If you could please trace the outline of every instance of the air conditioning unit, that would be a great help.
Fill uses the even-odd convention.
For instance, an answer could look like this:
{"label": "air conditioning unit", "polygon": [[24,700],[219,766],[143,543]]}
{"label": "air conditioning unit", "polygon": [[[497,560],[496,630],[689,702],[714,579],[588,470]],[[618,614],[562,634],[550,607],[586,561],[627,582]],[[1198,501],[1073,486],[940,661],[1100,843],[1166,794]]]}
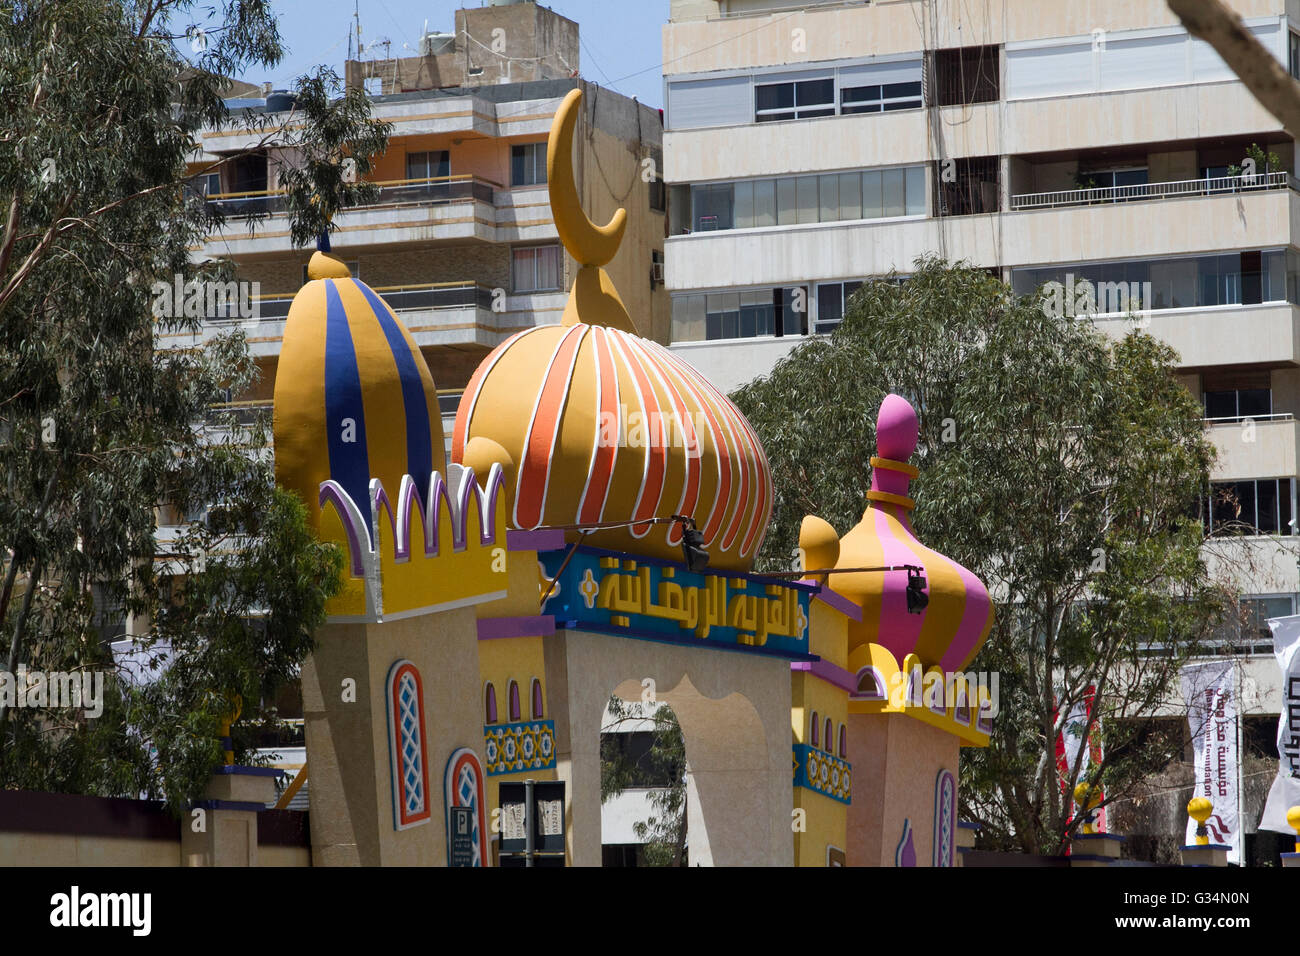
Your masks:
{"label": "air conditioning unit", "polygon": [[665,266],[664,261],[660,258],[652,258],[650,273],[651,288],[654,289],[656,285],[662,285],[665,281]]}

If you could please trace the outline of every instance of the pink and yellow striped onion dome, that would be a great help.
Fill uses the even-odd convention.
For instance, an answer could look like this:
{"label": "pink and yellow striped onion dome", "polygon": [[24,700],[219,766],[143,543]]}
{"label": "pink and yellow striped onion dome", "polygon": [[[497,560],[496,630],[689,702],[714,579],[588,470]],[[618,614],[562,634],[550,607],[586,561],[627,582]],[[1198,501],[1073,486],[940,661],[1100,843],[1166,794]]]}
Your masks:
{"label": "pink and yellow striped onion dome", "polygon": [[948,673],[964,669],[985,641],[993,623],[993,607],[987,588],[970,570],[918,542],[909,520],[915,502],[908,495],[910,480],[919,474],[907,461],[915,450],[919,434],[917,415],[910,402],[893,393],[883,400],[877,420],[877,457],[872,457],[872,482],[863,519],[841,538],[837,568],[913,565],[923,567],[929,603],[921,614],[907,613],[907,571],[845,573],[831,576],[831,586],[863,607],[862,622],[849,621],[849,651],[868,642],[883,645],[901,662],[908,653],[915,653],[926,667],[937,666]]}
{"label": "pink and yellow striped onion dome", "polygon": [[577,323],[524,329],[496,348],[479,366],[461,400],[453,434],[452,459],[461,462],[470,441],[481,436],[500,444],[514,461],[511,527],[526,529],[622,521],[639,522],[629,527],[600,530],[585,536],[588,545],[681,562],[679,523],[650,525],[646,519],[682,514],[693,517],[709,551],[711,568],[748,571],[762,542],[771,514],[773,491],[769,465],[759,439],[742,413],[694,368],[659,344],[611,326]]}

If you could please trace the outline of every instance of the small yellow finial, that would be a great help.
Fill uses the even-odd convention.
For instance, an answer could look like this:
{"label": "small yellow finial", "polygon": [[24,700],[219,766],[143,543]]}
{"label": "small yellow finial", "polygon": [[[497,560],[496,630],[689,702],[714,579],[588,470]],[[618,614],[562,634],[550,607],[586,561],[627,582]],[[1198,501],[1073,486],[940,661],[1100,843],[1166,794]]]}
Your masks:
{"label": "small yellow finial", "polygon": [[1101,800],[1101,794],[1089,782],[1080,782],[1074,789],[1073,793],[1074,801],[1086,812],[1086,819],[1082,830],[1086,834],[1095,834],[1099,831],[1095,821],[1094,812]]}
{"label": "small yellow finial", "polygon": [[345,263],[334,255],[320,251],[316,251],[312,255],[307,268],[308,278],[312,280],[328,278],[351,278],[351,273]]}
{"label": "small yellow finial", "polygon": [[224,757],[224,763],[229,766],[234,764],[234,757],[233,742],[231,738],[231,730],[233,723],[237,721],[242,711],[242,698],[237,694],[233,694],[228,697],[231,708],[223,717],[219,725]]}
{"label": "small yellow finial", "polygon": [[1300,805],[1290,808],[1285,816],[1288,823],[1297,833],[1296,852],[1300,852]]}
{"label": "small yellow finial", "polygon": [[1209,800],[1203,797],[1197,797],[1188,802],[1187,811],[1190,817],[1197,821],[1196,841],[1197,845],[1209,845],[1208,830],[1205,823],[1213,813],[1213,805]]}

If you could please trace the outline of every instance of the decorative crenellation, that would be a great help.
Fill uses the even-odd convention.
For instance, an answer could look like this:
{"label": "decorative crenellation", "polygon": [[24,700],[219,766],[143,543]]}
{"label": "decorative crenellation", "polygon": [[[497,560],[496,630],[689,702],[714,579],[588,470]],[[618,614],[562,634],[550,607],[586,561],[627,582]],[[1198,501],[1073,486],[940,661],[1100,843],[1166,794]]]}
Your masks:
{"label": "decorative crenellation", "polygon": [[996,712],[996,682],[990,687],[986,675],[969,672],[946,673],[937,667],[925,669],[915,654],[906,654],[901,667],[888,649],[875,643],[854,649],[849,660],[858,685],[849,695],[849,712],[861,714],[904,714],[959,737],[963,746],[986,746],[993,729],[992,714]]}
{"label": "decorative crenellation", "polygon": [[[494,600],[505,595],[507,555],[504,538],[505,519],[502,468],[494,463],[482,488],[472,468],[451,463],[446,476],[433,470],[423,494],[410,474],[403,475],[394,506],[380,478],[370,479],[367,516],[339,482],[327,479],[320,484],[321,538],[347,544],[350,576],[345,579],[342,593],[330,602],[331,621],[380,621]],[[484,592],[484,582],[500,585]]]}

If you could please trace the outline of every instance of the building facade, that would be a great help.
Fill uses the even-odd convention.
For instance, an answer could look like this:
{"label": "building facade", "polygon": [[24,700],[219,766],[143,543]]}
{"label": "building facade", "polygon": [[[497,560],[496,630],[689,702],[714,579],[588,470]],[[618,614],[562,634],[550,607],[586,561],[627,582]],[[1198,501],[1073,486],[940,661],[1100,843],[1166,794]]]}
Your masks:
{"label": "building facade", "polygon": [[[1181,354],[1180,380],[1203,402],[1208,433],[1219,452],[1213,491],[1231,492],[1254,533],[1206,551],[1211,566],[1234,566],[1250,622],[1225,634],[1223,652],[1244,655],[1246,709],[1269,737],[1281,700],[1266,618],[1297,611],[1297,414],[1300,410],[1300,210],[1295,143],[1207,44],[1190,36],[1162,0],[1089,4],[900,2],[792,4],[778,0],[674,0],[663,36],[666,174],[672,211],[666,255],[674,350],[727,391],[767,371],[797,343],[836,327],[853,292],[864,278],[908,273],[916,257],[931,252],[994,271],[1024,295],[1051,281],[1067,292],[1085,279],[1094,299],[1067,314],[1090,314],[1104,330],[1121,336],[1138,321]],[[1230,0],[1250,30],[1294,76],[1300,76],[1300,4],[1292,0]]]}
{"label": "building facade", "polygon": [[[558,322],[576,269],[557,238],[546,186],[546,141],[556,110],[567,92],[578,87],[588,92],[575,137],[577,184],[584,207],[606,218],[621,206],[628,214],[626,253],[610,270],[646,337],[667,342],[670,305],[661,279],[666,212],[660,171],[662,127],[660,112],[578,78],[578,25],[533,2],[456,12],[456,33],[426,36],[427,55],[397,60],[348,61],[348,82],[373,88],[373,116],[392,124],[389,146],[367,178],[381,185],[376,204],[343,212],[336,219],[335,243],[347,249],[350,266],[402,316],[438,381],[447,436],[468,377],[492,348],[523,328]],[[269,410],[288,307],[305,280],[309,251],[293,249],[278,189],[278,170],[295,160],[286,149],[258,148],[261,132],[233,127],[206,131],[191,168],[196,176],[223,158],[236,157],[194,182],[230,219],[194,253],[199,259],[232,259],[240,281],[259,283],[254,318],[209,318],[200,339],[242,324],[262,374],[259,389],[231,400]],[[246,109],[258,114],[291,109],[292,95],[272,92],[261,98],[231,100],[232,116]],[[250,212],[269,214],[253,231],[236,218]],[[510,42],[493,47],[502,30]]]}

